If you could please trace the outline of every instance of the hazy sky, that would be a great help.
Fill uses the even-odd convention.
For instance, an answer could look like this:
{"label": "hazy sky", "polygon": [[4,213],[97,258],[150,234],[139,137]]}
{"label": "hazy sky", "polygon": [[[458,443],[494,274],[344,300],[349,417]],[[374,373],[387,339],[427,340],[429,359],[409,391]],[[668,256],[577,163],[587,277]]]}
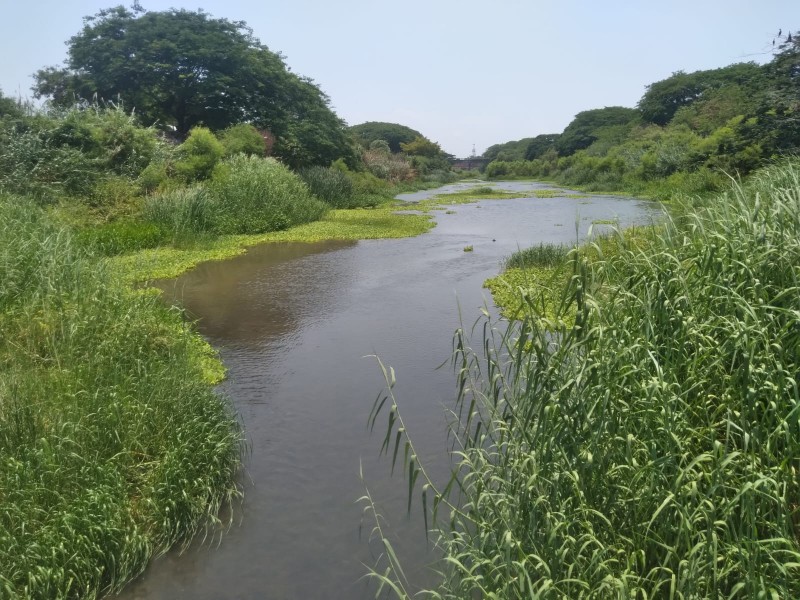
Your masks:
{"label": "hazy sky", "polygon": [[[547,133],[560,133],[579,111],[608,106],[634,106],[649,85],[679,70],[692,71],[752,60],[763,63],[770,59],[772,40],[778,30],[800,30],[800,2],[796,0],[560,0],[493,0],[407,0],[400,2],[356,0],[140,0],[144,9],[201,8],[215,17],[246,21],[258,38],[272,50],[281,52],[294,72],[313,78],[329,96],[337,113],[351,125],[367,121],[397,122],[411,127],[440,143],[445,151],[461,156],[469,155],[474,144],[478,154],[491,144]],[[0,0],[0,88],[6,95],[29,94],[32,73],[43,66],[60,64],[66,57],[65,42],[82,28],[82,17],[118,3],[112,0]]]}

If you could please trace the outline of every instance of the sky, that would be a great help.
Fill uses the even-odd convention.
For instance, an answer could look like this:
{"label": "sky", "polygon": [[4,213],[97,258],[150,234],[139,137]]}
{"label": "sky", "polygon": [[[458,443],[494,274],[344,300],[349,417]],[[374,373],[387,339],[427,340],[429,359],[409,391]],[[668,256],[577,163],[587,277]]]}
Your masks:
{"label": "sky", "polygon": [[[496,0],[487,3],[474,0],[283,0],[139,0],[145,10],[201,9],[215,17],[247,22],[261,42],[282,55],[293,72],[312,78],[331,99],[333,110],[351,126],[367,121],[400,122],[439,143],[445,151],[462,157],[482,152],[490,145],[547,133],[561,133],[578,112],[609,106],[634,107],[649,85],[676,72],[716,68],[744,61],[769,62],[776,33],[800,30],[800,1],[791,0]],[[0,89],[5,95],[29,97],[33,73],[44,66],[59,65],[67,58],[66,41],[81,30],[83,17],[120,3],[130,5],[133,0],[0,0]]]}

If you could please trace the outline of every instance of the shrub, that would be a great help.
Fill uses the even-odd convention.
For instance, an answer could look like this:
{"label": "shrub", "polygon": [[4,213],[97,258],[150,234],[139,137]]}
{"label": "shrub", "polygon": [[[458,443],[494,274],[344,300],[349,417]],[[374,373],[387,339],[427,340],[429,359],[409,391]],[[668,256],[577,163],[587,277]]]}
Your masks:
{"label": "shrub", "polygon": [[325,203],[315,198],[300,178],[274,159],[237,155],[224,161],[221,169],[216,173],[211,185],[213,200],[211,208],[211,221],[213,230],[220,234],[231,234],[260,233],[285,229],[293,225],[317,220],[329,209]]}
{"label": "shrub", "polygon": [[353,208],[356,204],[356,198],[354,194],[354,187],[352,181],[345,173],[338,169],[316,166],[303,169],[298,173],[313,194],[334,208]]}
{"label": "shrub", "polygon": [[145,219],[170,235],[174,241],[183,239],[208,232],[212,229],[212,211],[210,194],[204,187],[198,185],[187,188],[180,188],[154,196],[148,199],[144,211]]}
{"label": "shrub", "polygon": [[220,140],[224,148],[224,153],[227,158],[239,153],[263,157],[266,153],[267,149],[266,141],[260,132],[251,124],[242,124],[234,125],[224,130],[220,135]]}
{"label": "shrub", "polygon": [[566,262],[570,251],[569,247],[558,244],[543,244],[516,251],[504,261],[504,269],[519,268],[521,269],[535,267],[560,267]]}
{"label": "shrub", "polygon": [[209,129],[202,127],[195,127],[191,131],[187,139],[177,150],[178,159],[175,165],[176,176],[187,182],[199,181],[210,178],[215,167],[224,154],[224,148],[222,144]]}

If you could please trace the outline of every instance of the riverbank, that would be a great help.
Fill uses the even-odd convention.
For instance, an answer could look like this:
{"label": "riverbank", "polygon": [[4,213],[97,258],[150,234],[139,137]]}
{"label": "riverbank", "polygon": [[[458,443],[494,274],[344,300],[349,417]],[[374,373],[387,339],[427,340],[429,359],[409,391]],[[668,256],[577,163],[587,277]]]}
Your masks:
{"label": "riverbank", "polygon": [[221,509],[240,495],[234,479],[240,467],[243,438],[241,427],[227,400],[213,391],[207,370],[208,346],[154,294],[136,292],[121,283],[107,267],[81,250],[68,230],[53,223],[38,206],[22,198],[2,196],[0,200],[0,483],[0,596],[12,598],[97,597],[116,591],[144,569],[152,557],[218,523]]}
{"label": "riverbank", "polygon": [[[519,323],[493,330],[485,324],[487,356],[470,351],[465,334],[458,331],[454,345],[460,392],[451,433],[460,452],[448,489],[459,490],[451,500],[417,463],[410,468],[424,499],[434,502],[433,539],[446,553],[448,567],[437,593],[446,598],[488,595],[505,598],[593,596],[791,598],[800,596],[800,548],[795,523],[800,496],[796,473],[800,439],[797,426],[800,312],[800,164],[795,160],[768,168],[713,198],[697,199],[648,237],[647,246],[621,245],[616,254],[575,261],[562,295],[575,314],[573,324],[544,319],[533,304],[523,308]],[[403,445],[408,431],[396,429],[402,407],[393,407],[385,437]],[[402,578],[381,563],[374,577],[402,586]]]}

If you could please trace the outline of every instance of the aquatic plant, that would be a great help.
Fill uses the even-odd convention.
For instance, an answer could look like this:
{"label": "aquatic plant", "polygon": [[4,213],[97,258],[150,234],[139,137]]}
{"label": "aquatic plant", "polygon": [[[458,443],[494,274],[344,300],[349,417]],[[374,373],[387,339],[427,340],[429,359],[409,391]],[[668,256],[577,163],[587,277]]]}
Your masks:
{"label": "aquatic plant", "polygon": [[[393,396],[393,374],[387,370],[388,393],[378,399],[369,418],[373,427],[381,414],[388,418],[382,450],[404,464],[409,500],[418,493],[431,540],[443,553],[440,587],[427,593],[432,598],[800,598],[800,552],[796,524],[800,493],[797,475],[800,443],[798,426],[800,338],[800,164],[793,162],[766,170],[748,182],[707,201],[694,200],[642,246],[618,236],[618,251],[592,257],[573,252],[557,315],[574,310],[574,324],[541,316],[533,302],[509,328],[486,322],[480,351],[471,350],[467,329],[455,333],[453,363],[459,383],[451,434],[456,464],[449,482],[433,481],[420,463],[402,417],[402,399]],[[370,576],[398,597],[410,597],[402,569],[388,550]]]}

